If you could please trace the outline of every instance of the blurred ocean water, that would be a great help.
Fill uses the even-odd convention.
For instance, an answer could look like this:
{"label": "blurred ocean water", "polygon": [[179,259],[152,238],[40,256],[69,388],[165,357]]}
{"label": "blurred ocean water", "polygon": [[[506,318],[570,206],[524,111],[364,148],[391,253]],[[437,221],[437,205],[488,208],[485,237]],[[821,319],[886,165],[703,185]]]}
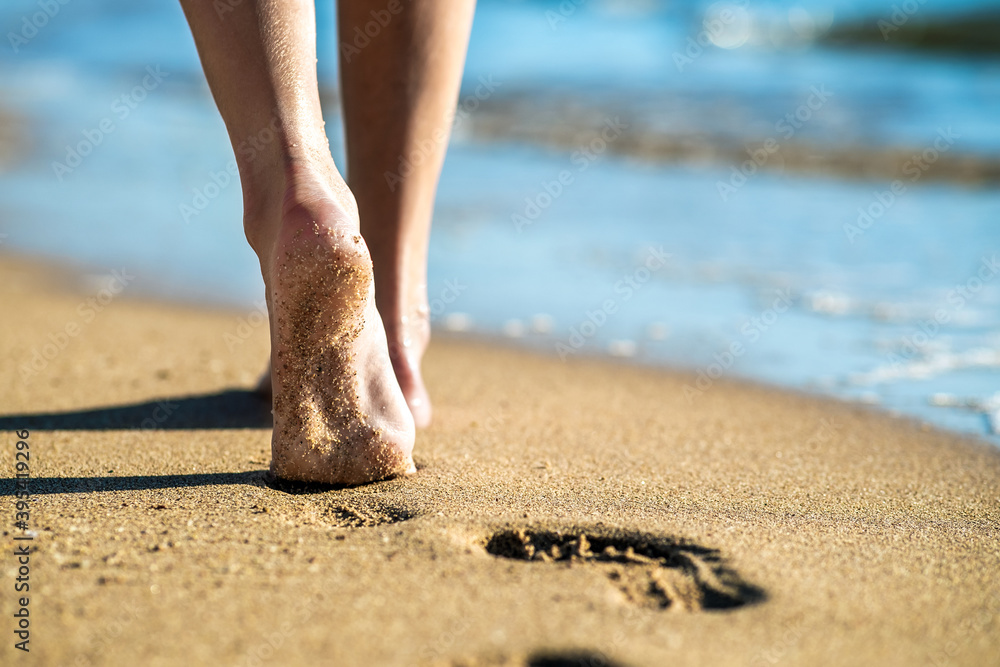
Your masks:
{"label": "blurred ocean water", "polygon": [[[745,377],[863,402],[1000,442],[1000,232],[1000,59],[997,55],[891,47],[903,30],[977,12],[995,17],[996,2],[743,2],[722,3],[585,0],[561,2],[483,0],[479,5],[453,143],[442,180],[432,238],[429,294],[435,324],[442,329],[507,337],[566,357],[601,353],[695,370],[689,396],[695,402],[722,376]],[[0,7],[0,113],[5,118],[0,155],[0,222],[4,249],[66,259],[100,270],[123,267],[138,275],[133,290],[254,308],[262,289],[254,257],[242,238],[240,192],[225,131],[209,95],[184,18],[175,2],[17,2]],[[320,70],[331,143],[342,154],[332,4],[319,9]],[[856,24],[875,29],[875,44],[832,45],[824,37]]]}

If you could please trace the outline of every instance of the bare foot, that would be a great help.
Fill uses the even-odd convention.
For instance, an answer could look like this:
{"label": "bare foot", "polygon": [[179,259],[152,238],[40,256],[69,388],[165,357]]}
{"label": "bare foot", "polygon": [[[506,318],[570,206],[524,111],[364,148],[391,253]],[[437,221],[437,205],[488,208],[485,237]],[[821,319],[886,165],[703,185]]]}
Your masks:
{"label": "bare foot", "polygon": [[[410,291],[400,287],[401,281],[389,271],[383,271],[377,283],[380,287],[378,293],[387,313],[398,312],[409,313],[394,317],[389,315],[383,319],[388,345],[389,356],[396,379],[412,415],[416,427],[425,428],[430,425],[432,418],[432,408],[430,398],[421,375],[421,361],[429,343],[431,331],[425,285],[421,284]],[[255,390],[264,397],[270,397],[272,393],[271,375],[273,370],[269,367]],[[403,299],[405,303],[400,304],[402,292],[412,292]]]}
{"label": "bare foot", "polygon": [[389,355],[395,375],[415,423],[418,428],[424,428],[430,425],[432,418],[432,409],[429,395],[423,381],[421,373],[421,361],[430,340],[430,330],[429,313],[426,303],[426,290],[422,289],[424,294],[415,296],[411,301],[410,314],[401,316],[394,321],[390,320],[386,322]]}
{"label": "bare foot", "polygon": [[253,244],[261,259],[272,325],[271,379],[274,421],[271,472],[281,478],[309,482],[359,484],[415,471],[411,456],[414,440],[414,422],[392,371],[383,325],[375,304],[372,265],[353,207],[341,205],[331,190],[321,187],[310,189],[307,196],[287,195],[271,248]]}

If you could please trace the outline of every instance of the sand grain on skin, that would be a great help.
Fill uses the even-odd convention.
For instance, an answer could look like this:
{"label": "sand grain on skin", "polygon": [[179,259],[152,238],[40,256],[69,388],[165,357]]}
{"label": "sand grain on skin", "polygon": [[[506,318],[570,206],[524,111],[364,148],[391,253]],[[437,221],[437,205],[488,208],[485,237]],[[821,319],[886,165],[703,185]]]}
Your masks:
{"label": "sand grain on skin", "polygon": [[281,254],[271,298],[275,308],[275,352],[274,377],[278,390],[273,393],[274,427],[271,470],[280,477],[308,481],[338,481],[339,467],[349,460],[354,468],[370,470],[375,479],[400,471],[404,463],[382,439],[380,430],[371,426],[368,416],[361,411],[355,345],[366,324],[365,311],[372,297],[372,268],[358,257],[363,254],[362,238],[355,234],[348,240],[356,247],[344,249],[338,232],[313,224],[314,238],[303,237],[302,230],[295,232],[295,241]]}

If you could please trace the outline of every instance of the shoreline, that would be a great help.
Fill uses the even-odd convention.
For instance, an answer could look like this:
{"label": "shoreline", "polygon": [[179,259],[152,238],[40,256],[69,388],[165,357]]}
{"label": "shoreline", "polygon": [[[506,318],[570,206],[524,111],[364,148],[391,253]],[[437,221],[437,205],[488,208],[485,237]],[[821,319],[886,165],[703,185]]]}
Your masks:
{"label": "shoreline", "polygon": [[[750,391],[756,389],[784,393],[830,403],[866,413],[878,418],[893,420],[903,425],[926,432],[932,430],[985,446],[1000,453],[1000,440],[995,440],[987,433],[961,431],[941,426],[915,415],[884,407],[880,404],[843,398],[825,393],[816,388],[789,386],[737,374],[725,374],[712,382],[722,382]],[[579,351],[562,363],[604,364],[610,368],[645,370],[670,375],[693,387],[702,369],[682,367],[654,359],[619,356],[599,348],[587,351]],[[557,357],[556,353],[543,350],[540,340],[534,342],[486,332],[456,333],[443,329],[433,329],[433,340],[446,344],[479,345],[485,348],[494,348],[527,355],[550,361]],[[978,412],[986,421],[989,417],[984,413]],[[710,386],[701,393],[712,391]]]}
{"label": "shoreline", "polygon": [[[910,664],[985,665],[1000,649],[1000,501],[1000,452],[984,443],[801,393],[724,379],[692,407],[683,400],[684,374],[591,359],[568,362],[481,342],[434,341],[426,358],[427,380],[436,402],[435,424],[417,436],[417,475],[359,487],[284,489],[266,483],[270,429],[245,390],[264,366],[267,333],[258,327],[231,351],[224,342],[232,314],[124,298],[105,309],[35,379],[19,380],[13,363],[4,364],[2,423],[13,453],[14,433],[30,421],[31,650],[41,663],[136,664],[236,664],[535,665],[546,659],[594,659],[613,665]],[[18,322],[0,332],[8,358],[15,360],[73,317],[80,296],[50,281],[37,265],[0,258],[0,301]],[[19,603],[11,590],[0,595],[0,614],[9,619]],[[9,555],[0,565],[9,578],[17,567]],[[5,455],[4,471],[14,477],[13,455]],[[20,531],[5,525],[7,543]]]}

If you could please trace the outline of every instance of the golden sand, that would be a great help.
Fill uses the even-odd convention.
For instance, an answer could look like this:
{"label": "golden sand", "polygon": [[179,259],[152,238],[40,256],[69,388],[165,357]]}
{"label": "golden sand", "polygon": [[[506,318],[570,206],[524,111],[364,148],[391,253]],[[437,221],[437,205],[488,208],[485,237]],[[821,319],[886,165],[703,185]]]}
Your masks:
{"label": "golden sand", "polygon": [[[991,446],[847,405],[742,383],[720,381],[692,404],[680,392],[688,376],[595,362],[570,363],[470,342],[434,342],[426,360],[427,380],[435,400],[435,425],[418,436],[413,477],[341,490],[265,484],[270,438],[267,410],[247,392],[267,359],[267,326],[247,326],[248,313],[219,312],[116,297],[87,322],[78,307],[94,292],[73,291],[70,278],[9,257],[0,261],[0,303],[3,309],[3,470],[13,476],[15,429],[29,428],[31,484],[30,655],[13,649],[16,600],[12,485],[5,494],[0,626],[2,664],[73,665],[774,665],[992,665],[1000,663],[1000,457]],[[33,356],[72,322],[79,329],[51,359]]]}

